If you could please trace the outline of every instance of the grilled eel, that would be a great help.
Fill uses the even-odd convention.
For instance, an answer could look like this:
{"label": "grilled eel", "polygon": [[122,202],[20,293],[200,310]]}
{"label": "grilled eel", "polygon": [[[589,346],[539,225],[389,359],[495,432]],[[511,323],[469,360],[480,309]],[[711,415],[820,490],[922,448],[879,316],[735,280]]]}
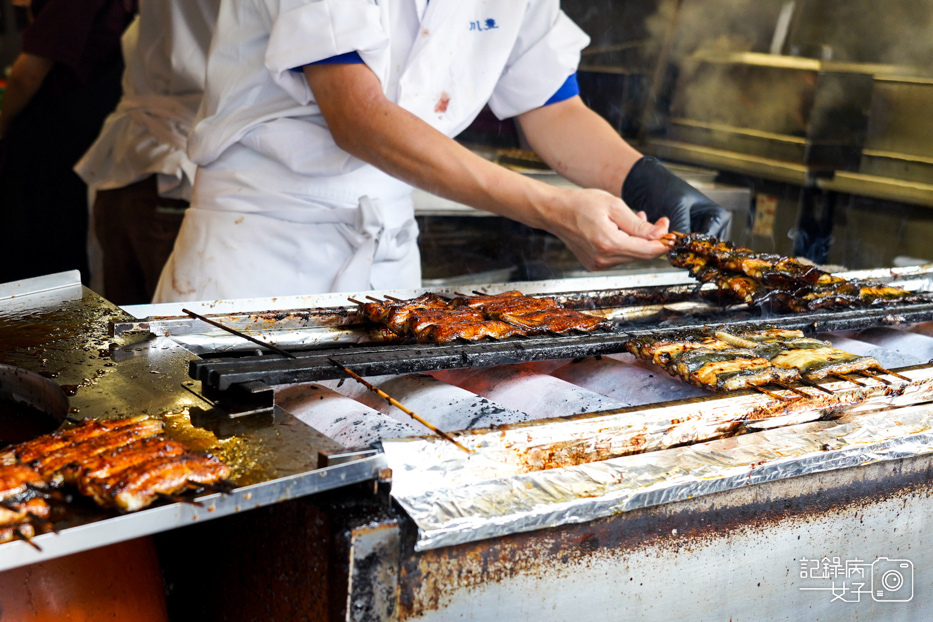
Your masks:
{"label": "grilled eel", "polygon": [[606,320],[562,307],[555,299],[527,297],[515,290],[494,295],[460,296],[449,301],[435,294],[425,294],[415,299],[388,303],[361,303],[362,313],[372,321],[382,323],[398,336],[414,336],[419,343],[447,343],[457,340],[477,340],[485,338],[501,338],[549,332],[561,334],[572,331],[588,332],[606,325]]}
{"label": "grilled eel", "polygon": [[549,333],[564,334],[572,331],[589,332],[597,328],[605,327],[608,323],[605,319],[581,313],[574,310],[558,307],[558,308],[522,313],[501,313],[497,316],[499,320],[521,329],[527,334],[534,334]]}
{"label": "grilled eel", "polygon": [[789,383],[799,380],[800,376],[796,369],[783,369],[773,364],[767,359],[755,356],[752,351],[739,349],[722,350],[711,352],[700,348],[686,352],[675,360],[670,368],[675,374],[694,385],[722,392],[728,392],[775,383]]}
{"label": "grilled eel", "polygon": [[98,455],[106,453],[140,439],[156,436],[164,431],[164,424],[159,419],[144,419],[129,425],[115,428],[105,433],[94,436],[51,451],[27,463],[34,467],[49,485],[58,486],[64,483],[73,484],[76,466]]}
{"label": "grilled eel", "polygon": [[535,298],[525,296],[515,291],[496,296],[459,297],[450,302],[452,306],[466,306],[480,310],[490,319],[501,321],[520,329],[526,334],[556,333],[561,334],[573,331],[589,332],[597,328],[606,326],[607,320],[562,307],[556,299],[548,297]]}
{"label": "grilled eel", "polygon": [[425,310],[412,316],[407,323],[406,332],[410,332],[420,341],[424,332],[431,327],[443,324],[459,324],[467,322],[480,322],[486,319],[485,315],[480,311],[472,308],[460,308],[456,309],[435,309]]}
{"label": "grilled eel", "polygon": [[163,495],[174,495],[185,491],[193,486],[214,484],[229,477],[229,468],[213,456],[186,453],[178,456],[156,455],[98,477],[83,472],[79,474],[77,483],[80,491],[91,498],[102,507],[118,509],[127,512],[136,511],[146,507]]}
{"label": "grilled eel", "polygon": [[402,301],[382,302],[374,301],[360,304],[362,313],[369,321],[387,326],[391,331],[403,337],[407,334],[407,324],[413,315],[428,309],[445,309],[450,305],[448,300],[436,294],[426,293],[416,298]]}
{"label": "grilled eel", "polygon": [[[752,306],[769,307],[778,311],[802,312],[836,308],[873,306],[891,301],[911,302],[923,300],[918,296],[899,288],[869,282],[847,281],[798,262],[788,264],[803,266],[797,271],[786,269],[787,262],[777,261],[771,263],[780,274],[782,278],[768,278],[762,263],[756,263],[753,270],[748,261],[740,267],[734,262],[719,262],[690,250],[675,247],[668,256],[672,265],[687,269],[699,281],[716,285],[717,289],[732,298]],[[823,275],[814,279],[812,275],[817,272]],[[795,280],[795,274],[800,275],[801,279]]]}
{"label": "grilled eel", "polygon": [[123,446],[112,448],[67,467],[71,481],[75,483],[86,480],[106,477],[142,462],[157,457],[171,457],[180,456],[188,452],[186,447],[178,442],[162,436],[155,436],[137,440]]}
{"label": "grilled eel", "polygon": [[694,385],[716,391],[731,391],[774,383],[785,383],[799,380],[799,375],[796,370],[778,368],[749,348],[736,347],[723,340],[702,332],[684,332],[669,338],[654,339],[650,337],[641,337],[628,342],[625,348],[640,358],[653,362],[672,374]]}
{"label": "grilled eel", "polygon": [[764,331],[747,332],[732,336],[727,333],[719,332],[717,336],[738,345],[752,343],[759,344],[754,349],[777,367],[799,370],[802,378],[809,381],[819,381],[831,376],[871,370],[886,371],[874,357],[857,355],[834,347],[828,342],[806,337],[799,331],[773,329]]}
{"label": "grilled eel", "polygon": [[513,299],[524,299],[528,298],[519,291],[515,290],[510,290],[502,293],[489,295],[459,296],[450,301],[450,306],[458,306],[481,307],[492,304]]}
{"label": "grilled eel", "polygon": [[703,348],[709,350],[721,350],[729,348],[729,344],[712,336],[691,331],[660,338],[649,336],[640,337],[627,341],[624,345],[628,351],[637,357],[651,362],[661,367],[665,367],[673,360],[688,350]]}
{"label": "grilled eel", "polygon": [[796,259],[768,253],[757,253],[749,249],[736,246],[729,242],[701,234],[690,234],[677,239],[676,246],[706,259],[708,263],[721,270],[743,274],[767,286],[785,287],[791,285],[826,285],[845,281],[841,278],[834,276],[813,266],[805,264]]}
{"label": "grilled eel", "polygon": [[485,338],[493,338],[497,339],[524,335],[525,331],[504,322],[493,320],[481,320],[477,321],[447,322],[430,325],[418,335],[418,341],[424,343],[449,343],[459,339],[473,341]]}
{"label": "grilled eel", "polygon": [[[0,490],[11,490],[10,494],[19,493],[25,487],[68,484],[75,484],[80,492],[91,497],[103,507],[131,511],[146,507],[162,494],[173,495],[193,486],[218,483],[230,475],[229,468],[212,456],[197,454],[186,449],[182,444],[160,435],[164,428],[161,421],[144,416],[115,421],[88,421],[66,431],[54,433],[10,448],[7,459],[29,460],[29,464],[21,462],[0,466]],[[21,477],[25,483],[18,484],[14,476]],[[5,497],[0,493],[0,501],[7,505]],[[42,448],[50,448],[45,454]]]}
{"label": "grilled eel", "polygon": [[26,465],[16,463],[12,464],[0,465],[0,544],[18,538],[30,538],[39,533],[50,531],[48,520],[50,512],[49,505],[41,495],[45,484],[37,472]]}
{"label": "grilled eel", "polygon": [[51,453],[66,447],[87,441],[98,436],[146,421],[155,421],[158,426],[163,425],[157,420],[153,420],[146,416],[139,416],[124,419],[106,420],[91,420],[69,429],[55,432],[8,448],[0,457],[0,464],[9,463],[19,461],[27,464],[44,457]]}

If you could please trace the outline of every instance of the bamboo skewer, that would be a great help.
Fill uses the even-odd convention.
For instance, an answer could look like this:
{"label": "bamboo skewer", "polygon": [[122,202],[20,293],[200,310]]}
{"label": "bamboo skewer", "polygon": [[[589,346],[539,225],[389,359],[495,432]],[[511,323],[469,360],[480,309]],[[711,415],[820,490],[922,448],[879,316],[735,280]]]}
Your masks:
{"label": "bamboo skewer", "polygon": [[810,398],[810,395],[788,384],[779,382],[775,382],[774,384],[799,395],[803,397]]}
{"label": "bamboo skewer", "polygon": [[13,503],[8,501],[0,501],[0,508],[4,509],[11,512],[19,514],[24,514],[28,522],[42,526],[42,527],[51,531],[56,531],[52,522],[27,510],[24,510]]}
{"label": "bamboo skewer", "polygon": [[22,511],[19,507],[11,502],[4,500],[0,500],[0,508],[8,510],[8,511],[18,513]]}
{"label": "bamboo skewer", "polygon": [[28,537],[21,532],[18,527],[13,529],[13,535],[18,539],[24,542],[39,552],[42,552],[42,548],[34,542],[32,540],[30,537]]}
{"label": "bamboo skewer", "polygon": [[893,384],[887,380],[876,374],[871,373],[869,370],[862,370],[858,372],[862,376],[876,380],[886,385],[890,386]]}
{"label": "bamboo skewer", "polygon": [[794,399],[786,396],[782,396],[766,389],[760,386],[754,385],[751,387],[764,394],[776,399],[783,401],[788,401]]}
{"label": "bamboo skewer", "polygon": [[878,367],[878,369],[888,375],[891,375],[907,382],[912,382],[912,380],[907,377],[887,369]]}
{"label": "bamboo skewer", "polygon": [[809,387],[817,389],[825,393],[830,395],[834,395],[834,393],[828,389],[817,383],[806,379],[801,379],[801,383]]}
{"label": "bamboo skewer", "polygon": [[406,414],[439,436],[455,445],[459,448],[468,453],[473,453],[472,451],[460,443],[447,433],[441,430],[412,411],[377,387],[373,385],[347,367],[332,359],[328,359],[331,364],[341,369],[352,378],[387,401],[392,405],[401,410]]}
{"label": "bamboo skewer", "polygon": [[253,337],[235,329],[230,328],[222,324],[187,309],[182,309],[182,312],[194,318],[204,322],[261,346],[268,348],[285,357],[295,359],[294,355],[276,346]]}
{"label": "bamboo skewer", "polygon": [[868,386],[863,383],[848,377],[842,374],[834,374],[833,377],[846,381],[850,382],[859,386],[863,387]]}

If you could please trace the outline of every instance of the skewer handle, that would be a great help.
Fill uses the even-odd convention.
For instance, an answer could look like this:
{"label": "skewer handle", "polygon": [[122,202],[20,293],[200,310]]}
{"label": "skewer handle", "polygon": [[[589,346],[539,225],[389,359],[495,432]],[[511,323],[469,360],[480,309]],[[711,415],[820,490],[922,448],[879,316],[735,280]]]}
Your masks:
{"label": "skewer handle", "polygon": [[32,541],[32,538],[25,535],[19,530],[19,526],[13,529],[13,535],[18,539],[24,542],[33,548],[37,551],[41,553],[42,549],[39,545]]}
{"label": "skewer handle", "polygon": [[194,318],[207,323],[239,337],[272,350],[277,353],[287,358],[296,358],[294,355],[276,346],[253,337],[235,329],[230,328],[221,323],[210,319],[204,316],[187,309],[182,309],[182,312]]}
{"label": "skewer handle", "polygon": [[424,419],[384,392],[370,383],[347,367],[340,364],[332,359],[328,359],[333,365],[340,368],[352,378],[366,387],[417,421],[439,436],[452,443],[467,453],[473,453],[472,451],[460,443],[451,436]]}
{"label": "skewer handle", "polygon": [[909,378],[900,374],[884,368],[880,368],[878,369],[888,375],[891,375],[907,382],[914,382]]}

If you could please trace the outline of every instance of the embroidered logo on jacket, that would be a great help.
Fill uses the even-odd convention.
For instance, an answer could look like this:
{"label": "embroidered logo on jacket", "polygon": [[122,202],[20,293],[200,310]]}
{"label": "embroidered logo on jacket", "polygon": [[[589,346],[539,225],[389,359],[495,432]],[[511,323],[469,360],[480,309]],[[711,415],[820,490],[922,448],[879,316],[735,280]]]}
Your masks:
{"label": "embroidered logo on jacket", "polygon": [[469,31],[485,31],[494,29],[498,29],[498,25],[494,19],[491,18],[483,20],[471,21]]}

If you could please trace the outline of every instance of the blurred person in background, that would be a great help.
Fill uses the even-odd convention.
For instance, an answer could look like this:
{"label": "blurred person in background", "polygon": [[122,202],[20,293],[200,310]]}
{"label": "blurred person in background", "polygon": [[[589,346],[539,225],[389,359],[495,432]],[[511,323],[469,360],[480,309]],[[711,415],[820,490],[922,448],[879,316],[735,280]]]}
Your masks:
{"label": "blurred person in background", "polygon": [[186,155],[187,136],[203,95],[206,58],[221,0],[139,0],[139,15],[123,36],[123,54],[126,67],[123,78],[123,96],[115,111],[105,121],[101,134],[74,169],[88,185],[96,192],[91,221],[103,254],[103,296],[118,305],[149,303],[165,261],[169,256],[189,201],[196,167]]}
{"label": "blurred person in background", "polygon": [[135,0],[33,0],[30,4],[32,21],[22,34],[22,51],[12,65],[0,112],[0,229],[5,234],[0,250],[0,283],[72,269],[80,269],[83,282],[89,282],[87,251],[87,187],[72,168],[99,133],[103,120],[115,107],[121,94],[120,79],[123,68],[119,39],[135,13]]}

